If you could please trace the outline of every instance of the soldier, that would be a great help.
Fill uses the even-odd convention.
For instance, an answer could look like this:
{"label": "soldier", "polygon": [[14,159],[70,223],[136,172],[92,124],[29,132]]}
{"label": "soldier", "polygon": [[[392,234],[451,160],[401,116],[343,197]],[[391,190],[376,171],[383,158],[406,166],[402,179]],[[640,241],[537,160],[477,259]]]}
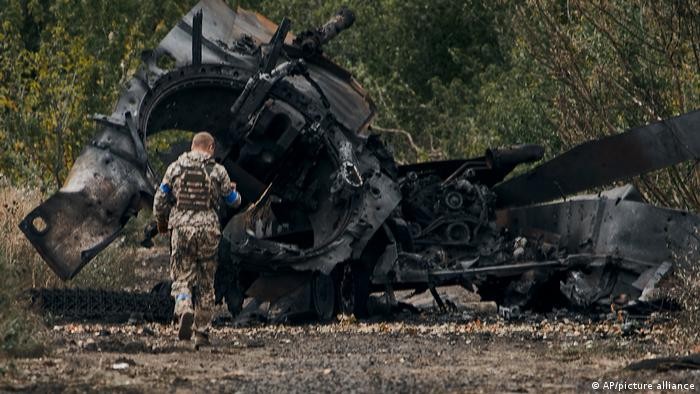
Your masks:
{"label": "soldier", "polygon": [[183,154],[168,167],[154,200],[154,213],[159,233],[171,232],[171,277],[173,281],[171,294],[175,299],[175,318],[179,321],[178,334],[179,340],[190,340],[194,329],[195,348],[209,344],[209,331],[214,301],[213,281],[221,232],[217,212],[221,198],[228,206],[237,207],[241,205],[241,196],[237,192],[224,167],[214,162],[213,157],[215,141],[212,135],[206,132],[199,132],[192,139],[191,151]]}

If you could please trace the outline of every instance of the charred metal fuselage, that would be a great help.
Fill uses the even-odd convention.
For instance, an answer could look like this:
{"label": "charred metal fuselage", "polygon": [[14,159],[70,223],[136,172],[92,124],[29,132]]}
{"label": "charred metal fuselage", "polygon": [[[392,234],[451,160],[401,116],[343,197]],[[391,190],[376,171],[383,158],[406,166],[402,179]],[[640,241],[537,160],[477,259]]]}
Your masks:
{"label": "charred metal fuselage", "polygon": [[[327,25],[292,36],[286,18],[278,26],[257,14],[241,10],[233,11],[219,0],[203,0],[172,29],[156,49],[143,54],[143,66],[126,85],[112,115],[95,117],[101,129],[76,162],[63,188],[26,217],[20,227],[57,275],[68,280],[117,236],[125,223],[143,207],[149,206],[159,179],[149,165],[145,147],[147,136],[162,130],[210,130],[217,139],[216,157],[239,185],[246,207],[240,212],[221,212],[224,229],[216,291],[236,313],[244,294],[281,305],[281,309],[310,311],[324,319],[339,311],[365,314],[368,293],[403,288],[430,289],[443,284],[461,284],[505,304],[530,305],[556,299],[580,307],[609,302],[623,294],[633,301],[649,291],[680,255],[691,251],[699,218],[693,214],[650,206],[628,189],[542,204],[584,190],[698,157],[700,150],[700,115],[696,112],[580,146],[522,176],[502,181],[518,164],[540,160],[544,149],[535,145],[488,151],[480,158],[398,166],[378,137],[370,133],[374,105],[350,74],[323,56],[322,45],[352,23],[355,15],[343,8]],[[167,57],[175,62],[171,69],[162,68]],[[622,148],[627,160],[614,160]]]}

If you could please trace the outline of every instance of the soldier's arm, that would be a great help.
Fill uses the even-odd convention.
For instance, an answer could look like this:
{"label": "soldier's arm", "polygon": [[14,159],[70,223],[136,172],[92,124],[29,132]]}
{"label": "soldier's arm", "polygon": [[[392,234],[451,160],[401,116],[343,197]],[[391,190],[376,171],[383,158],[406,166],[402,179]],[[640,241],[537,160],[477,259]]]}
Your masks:
{"label": "soldier's arm", "polygon": [[167,227],[167,223],[174,199],[172,187],[173,175],[175,166],[173,162],[168,168],[161,183],[157,189],[154,199],[153,212],[154,217],[159,228]]}
{"label": "soldier's arm", "polygon": [[217,179],[220,183],[221,196],[227,205],[234,208],[238,208],[241,204],[242,199],[240,194],[235,188],[231,181],[229,176],[225,168],[220,165],[216,165],[215,171]]}

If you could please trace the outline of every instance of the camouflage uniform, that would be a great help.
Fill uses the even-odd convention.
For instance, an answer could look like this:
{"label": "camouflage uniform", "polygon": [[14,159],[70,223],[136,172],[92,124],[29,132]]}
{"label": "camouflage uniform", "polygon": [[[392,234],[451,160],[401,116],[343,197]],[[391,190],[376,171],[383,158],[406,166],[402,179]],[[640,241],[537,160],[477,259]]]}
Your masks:
{"label": "camouflage uniform", "polygon": [[173,281],[171,294],[176,299],[175,310],[176,318],[187,312],[194,312],[195,329],[201,331],[209,327],[214,301],[213,281],[220,237],[220,226],[217,214],[221,198],[230,206],[240,205],[240,195],[232,189],[230,179],[224,167],[216,163],[205,152],[191,151],[183,154],[169,166],[154,199],[154,215],[158,223],[168,223],[168,228],[171,232],[171,276]]}

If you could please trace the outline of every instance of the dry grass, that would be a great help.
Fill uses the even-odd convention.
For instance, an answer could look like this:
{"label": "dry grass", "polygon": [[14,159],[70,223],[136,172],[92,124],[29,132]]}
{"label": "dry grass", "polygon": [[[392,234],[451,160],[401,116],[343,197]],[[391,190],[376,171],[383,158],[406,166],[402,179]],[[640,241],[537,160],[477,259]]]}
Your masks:
{"label": "dry grass", "polygon": [[7,354],[17,356],[29,356],[43,353],[44,349],[41,333],[41,327],[40,320],[35,316],[26,313],[26,306],[21,296],[22,290],[31,286],[32,279],[37,273],[35,268],[40,264],[39,258],[17,228],[17,224],[28,211],[40,201],[40,194],[34,190],[12,188],[5,184],[0,184],[0,224],[3,230],[0,234],[0,270],[3,274],[0,278],[0,336],[2,344],[0,351]]}
{"label": "dry grass", "polygon": [[681,309],[677,320],[676,329],[678,332],[678,339],[687,345],[695,347],[700,344],[700,331],[697,330],[700,323],[700,264],[697,263],[697,251],[691,251],[685,256],[678,257],[678,262],[674,268],[673,278],[669,281],[667,290],[670,297],[680,305]]}
{"label": "dry grass", "polygon": [[36,189],[14,187],[0,182],[0,225],[4,230],[0,236],[0,255],[11,271],[17,273],[20,286],[24,288],[37,287],[68,287],[81,286],[105,288],[122,288],[131,284],[138,257],[138,237],[145,221],[143,217],[129,222],[123,236],[119,238],[90,263],[72,280],[63,282],[51,271],[18,228],[19,222],[34,208],[41,203],[43,197]]}
{"label": "dry grass", "polygon": [[4,229],[0,236],[0,255],[3,261],[12,272],[17,274],[17,279],[21,279],[19,285],[31,285],[31,278],[40,273],[35,271],[35,267],[39,266],[41,259],[17,227],[20,220],[33,208],[41,202],[41,195],[37,190],[16,188],[0,183],[0,226]]}
{"label": "dry grass", "polygon": [[0,177],[0,225],[3,230],[0,234],[0,298],[0,352],[13,355],[27,356],[41,353],[43,348],[41,337],[42,326],[40,318],[26,312],[25,297],[20,296],[28,289],[34,287],[87,287],[121,289],[133,286],[136,267],[139,263],[138,254],[138,235],[146,218],[132,220],[125,231],[124,235],[99,255],[72,280],[63,282],[51,271],[18,228],[19,222],[45,198],[37,189],[11,186]]}

